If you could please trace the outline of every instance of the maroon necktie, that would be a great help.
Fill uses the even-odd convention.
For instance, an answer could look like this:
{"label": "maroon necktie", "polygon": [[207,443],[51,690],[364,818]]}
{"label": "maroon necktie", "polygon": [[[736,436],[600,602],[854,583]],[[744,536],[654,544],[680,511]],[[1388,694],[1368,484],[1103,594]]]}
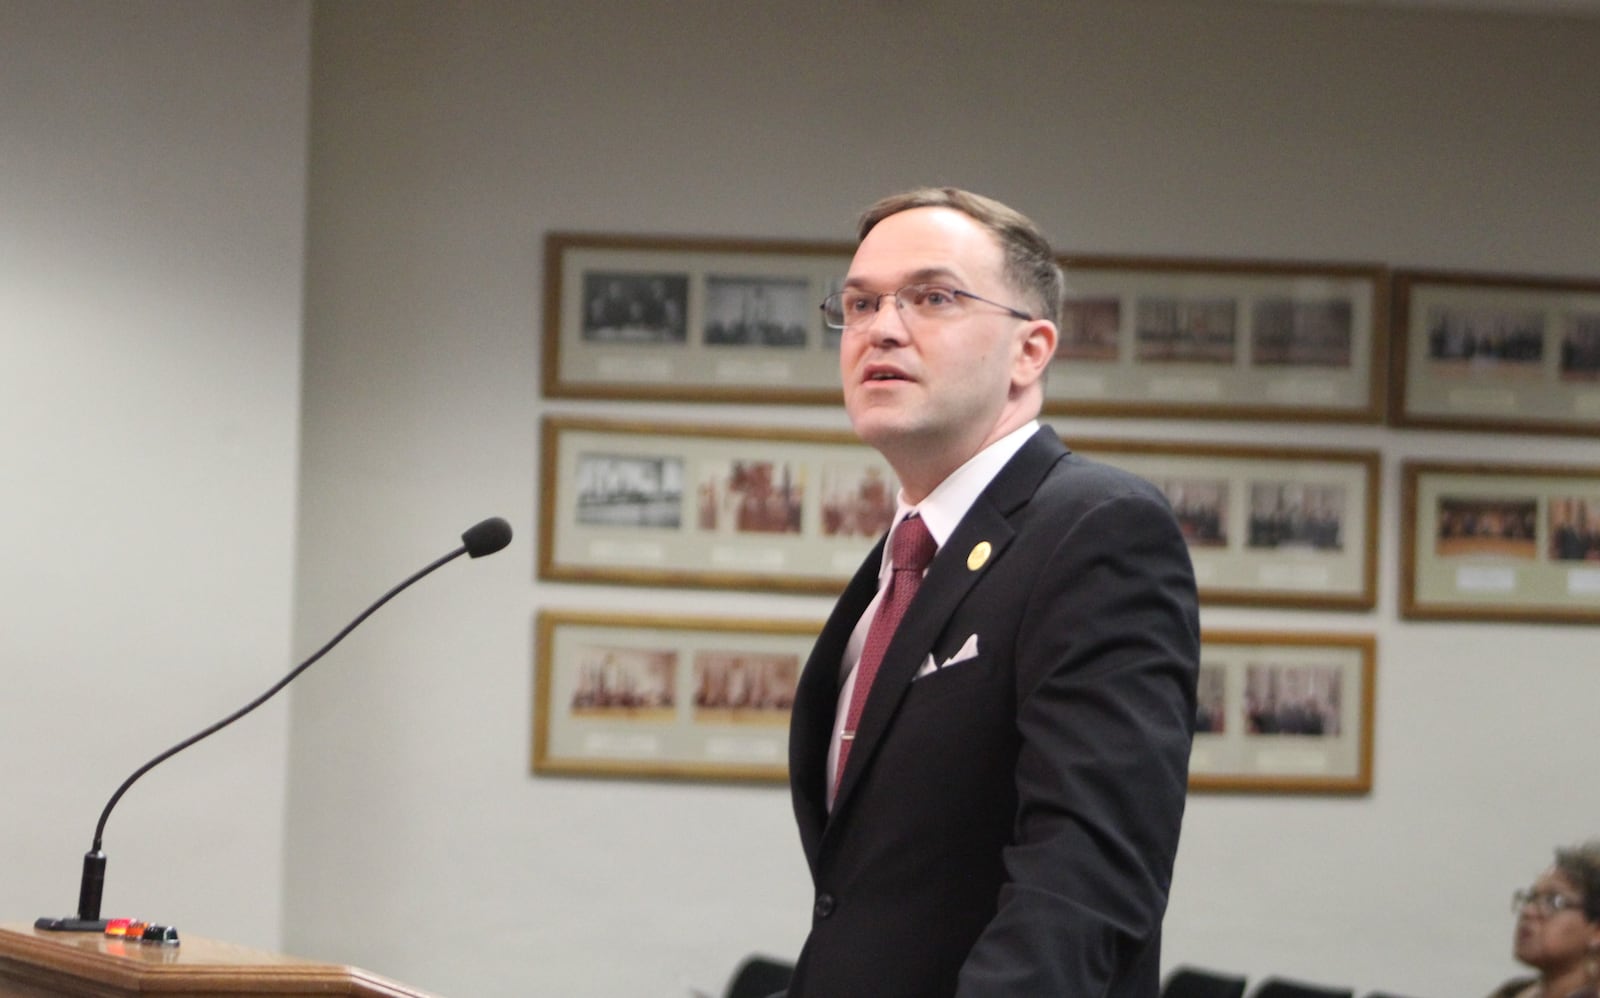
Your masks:
{"label": "maroon necktie", "polygon": [[894,532],[891,544],[891,578],[869,627],[857,667],[852,696],[842,732],[838,755],[835,789],[842,780],[849,752],[874,679],[894,632],[920,586],[924,572],[937,550],[937,545],[921,517],[913,514],[901,522]]}

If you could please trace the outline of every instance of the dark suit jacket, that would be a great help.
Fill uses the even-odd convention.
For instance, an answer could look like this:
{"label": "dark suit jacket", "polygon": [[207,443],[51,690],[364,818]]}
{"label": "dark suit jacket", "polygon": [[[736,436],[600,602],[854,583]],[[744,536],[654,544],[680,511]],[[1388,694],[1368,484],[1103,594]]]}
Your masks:
{"label": "dark suit jacket", "polygon": [[[1049,428],[1042,428],[997,475],[937,554],[879,669],[831,815],[826,810],[825,772],[845,642],[876,591],[881,541],[836,604],[800,679],[790,735],[791,786],[800,835],[815,885],[813,923],[789,992],[790,998],[1044,996],[1055,998],[1153,998],[1158,992],[1159,934],[1184,804],[1196,705],[1198,625],[1195,587],[1186,545],[1163,496],[1146,481],[1070,453]],[[913,680],[928,657],[944,663],[975,633],[978,657]],[[985,542],[991,551],[981,565],[972,553]]]}

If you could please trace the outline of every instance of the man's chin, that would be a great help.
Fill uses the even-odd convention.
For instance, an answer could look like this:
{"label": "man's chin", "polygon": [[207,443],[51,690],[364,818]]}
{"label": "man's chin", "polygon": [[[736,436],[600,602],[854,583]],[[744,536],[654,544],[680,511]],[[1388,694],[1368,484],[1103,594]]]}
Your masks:
{"label": "man's chin", "polygon": [[901,413],[880,407],[875,407],[850,414],[852,427],[859,438],[870,446],[881,449],[886,446],[893,446],[915,436],[918,428],[915,422]]}

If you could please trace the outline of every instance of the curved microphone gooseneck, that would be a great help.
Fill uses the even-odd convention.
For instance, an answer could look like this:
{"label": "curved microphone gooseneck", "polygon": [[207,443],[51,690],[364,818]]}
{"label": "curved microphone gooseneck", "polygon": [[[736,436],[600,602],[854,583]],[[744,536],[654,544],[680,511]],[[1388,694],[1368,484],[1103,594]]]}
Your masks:
{"label": "curved microphone gooseneck", "polygon": [[321,648],[258,697],[230,715],[164,751],[135,770],[114,792],[99,817],[90,850],[84,857],[77,919],[39,919],[36,927],[64,931],[100,931],[106,928],[100,917],[106,858],[102,848],[104,830],[113,808],[130,787],[143,775],[170,757],[221,730],[265,703],[334,647],[377,610],[405,589],[440,567],[463,554],[475,559],[494,553],[506,547],[512,538],[512,529],[504,518],[494,517],[475,524],[461,535],[463,545],[422,568],[384,594],[341,630]]}

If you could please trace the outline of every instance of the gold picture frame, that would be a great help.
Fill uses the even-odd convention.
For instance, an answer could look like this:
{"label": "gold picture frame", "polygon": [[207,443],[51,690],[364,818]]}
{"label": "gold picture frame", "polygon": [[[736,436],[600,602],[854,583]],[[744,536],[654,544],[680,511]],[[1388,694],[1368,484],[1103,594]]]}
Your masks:
{"label": "gold picture frame", "polygon": [[837,355],[838,331],[826,328],[818,305],[845,275],[853,250],[848,244],[773,240],[662,237],[552,231],[545,239],[543,392],[549,398],[621,398],[701,402],[837,404],[841,398]]}
{"label": "gold picture frame", "polygon": [[[1376,264],[1062,254],[1068,284],[1057,356],[1045,389],[1046,413],[1370,423],[1383,421],[1390,313],[1387,270]],[[841,399],[837,352],[841,332],[823,324],[819,304],[840,287],[856,248],[851,243],[552,232],[545,237],[542,388],[546,398],[659,400],[710,403],[837,405]]]}
{"label": "gold picture frame", "polygon": [[1060,257],[1068,285],[1056,355],[1046,387],[1045,412],[1097,416],[1153,416],[1265,421],[1379,423],[1384,415],[1389,318],[1387,270],[1379,264],[1070,254]]}
{"label": "gold picture frame", "polygon": [[787,772],[787,733],[794,688],[820,625],[802,621],[766,621],[545,610],[537,616],[532,771],[537,774],[593,775],[784,782]]}
{"label": "gold picture frame", "polygon": [[1284,633],[1219,629],[1202,633],[1197,732],[1191,757],[1190,786],[1192,791],[1231,792],[1365,794],[1372,787],[1376,657],[1376,638],[1370,634]]}
{"label": "gold picture frame", "polygon": [[[795,686],[822,622],[683,617],[547,609],[537,614],[531,769],[536,775],[644,778],[781,783],[787,780],[788,718]],[[1203,634],[1198,723],[1190,770],[1190,789],[1196,792],[1316,793],[1353,794],[1371,790],[1376,639],[1364,634],[1275,633],[1223,630]]]}
{"label": "gold picture frame", "polygon": [[538,577],[552,580],[828,594],[840,591],[892,520],[898,484],[886,460],[847,432],[650,423],[547,417],[543,422]]}
{"label": "gold picture frame", "polygon": [[1401,617],[1428,620],[1485,620],[1573,624],[1600,624],[1600,467],[1409,461],[1402,464]]}
{"label": "gold picture frame", "polygon": [[[564,581],[838,594],[890,523],[898,487],[893,471],[879,454],[847,432],[651,423],[548,417],[543,422],[538,557],[539,578]],[[1144,476],[1165,490],[1184,527],[1203,605],[1244,605],[1365,611],[1375,606],[1379,457],[1376,451],[1070,439],[1073,450]],[[1194,506],[1221,505],[1212,532],[1196,528]]]}
{"label": "gold picture frame", "polygon": [[1378,511],[1381,470],[1380,453],[1368,450],[1142,442],[1080,438],[1071,442],[1074,450],[1135,473],[1163,489],[1185,535],[1203,605],[1232,605],[1331,610],[1371,610],[1376,604]]}
{"label": "gold picture frame", "polygon": [[1398,269],[1394,274],[1394,326],[1390,418],[1396,426],[1469,431],[1502,431],[1578,435],[1600,435],[1600,280]]}

